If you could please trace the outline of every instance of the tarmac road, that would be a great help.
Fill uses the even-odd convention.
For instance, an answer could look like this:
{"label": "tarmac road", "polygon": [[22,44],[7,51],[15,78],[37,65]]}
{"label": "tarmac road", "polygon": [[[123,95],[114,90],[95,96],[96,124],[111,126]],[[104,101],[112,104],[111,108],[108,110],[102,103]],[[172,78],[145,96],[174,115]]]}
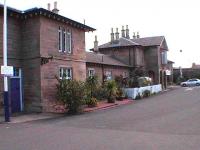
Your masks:
{"label": "tarmac road", "polygon": [[145,99],[136,101],[135,103],[106,110],[99,111],[76,116],[69,116],[56,119],[52,119],[29,122],[25,123],[9,124],[0,124],[0,150],[200,150],[200,87],[194,87],[190,88],[179,88]]}

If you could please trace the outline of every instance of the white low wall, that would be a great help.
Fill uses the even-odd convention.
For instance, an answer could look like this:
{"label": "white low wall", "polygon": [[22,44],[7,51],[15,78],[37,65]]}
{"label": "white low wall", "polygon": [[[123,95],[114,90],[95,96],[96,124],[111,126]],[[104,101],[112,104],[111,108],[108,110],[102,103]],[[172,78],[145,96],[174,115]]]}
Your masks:
{"label": "white low wall", "polygon": [[145,90],[149,90],[151,94],[156,93],[158,93],[162,91],[162,87],[160,83],[159,85],[155,85],[143,87],[137,88],[125,88],[123,89],[125,94],[129,97],[127,98],[130,98],[135,99],[138,94],[142,95]]}

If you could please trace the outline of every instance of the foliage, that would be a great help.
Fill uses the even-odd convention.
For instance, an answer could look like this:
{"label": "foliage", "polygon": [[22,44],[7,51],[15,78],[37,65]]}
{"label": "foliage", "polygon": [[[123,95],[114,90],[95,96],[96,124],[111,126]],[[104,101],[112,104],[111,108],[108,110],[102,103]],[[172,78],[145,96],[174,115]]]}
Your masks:
{"label": "foliage", "polygon": [[108,103],[114,103],[116,98],[116,94],[117,86],[115,81],[114,80],[110,80],[106,82],[105,85],[106,90],[108,94],[107,100],[108,98]]}
{"label": "foliage", "polygon": [[98,100],[95,98],[93,97],[87,100],[86,101],[87,106],[88,104],[88,107],[96,107],[98,103],[97,104]]}
{"label": "foliage", "polygon": [[136,77],[133,77],[129,79],[129,87],[132,88],[139,87],[139,84]]}
{"label": "foliage", "polygon": [[139,87],[141,87],[148,86],[152,84],[151,78],[147,77],[139,77],[138,79]]}
{"label": "foliage", "polygon": [[83,100],[84,94],[85,96],[84,87],[84,83],[79,81],[64,79],[65,78],[61,79],[57,78],[58,82],[57,87],[57,96],[58,100],[62,101],[64,103],[68,110],[68,113],[73,114],[79,113],[83,110],[80,109],[83,107],[81,107],[84,101]]}
{"label": "foliage", "polygon": [[105,87],[106,86],[98,86],[94,93],[93,92],[93,97],[94,97],[99,100],[103,100],[107,99],[108,95],[108,93]]}
{"label": "foliage", "polygon": [[122,88],[118,87],[116,91],[116,99],[118,100],[122,100],[126,97],[125,96],[123,92]]}
{"label": "foliage", "polygon": [[90,100],[92,97],[95,97],[95,94],[99,86],[98,77],[96,76],[91,76],[87,78],[85,83],[85,87],[87,95],[87,96]]}
{"label": "foliage", "polygon": [[127,87],[128,85],[128,78],[124,78],[121,74],[120,76],[115,76],[115,81],[118,87]]}
{"label": "foliage", "polygon": [[148,97],[152,94],[151,93],[149,90],[145,90],[142,95],[144,96],[142,97]]}

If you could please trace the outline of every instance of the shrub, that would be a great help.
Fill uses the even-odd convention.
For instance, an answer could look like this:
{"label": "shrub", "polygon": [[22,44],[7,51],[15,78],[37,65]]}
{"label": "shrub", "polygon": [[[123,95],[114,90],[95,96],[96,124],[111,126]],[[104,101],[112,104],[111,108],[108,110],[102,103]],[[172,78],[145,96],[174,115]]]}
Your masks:
{"label": "shrub", "polygon": [[72,80],[62,79],[57,78],[58,82],[57,87],[57,96],[58,100],[62,101],[65,105],[67,107],[68,111],[69,114],[73,114],[80,113],[82,111],[82,107],[81,107],[84,101],[83,100],[84,94],[85,96],[84,87],[84,83],[79,81]]}
{"label": "shrub", "polygon": [[122,88],[118,87],[116,91],[116,99],[119,100],[124,100],[122,99],[126,96],[123,94],[123,92]]}
{"label": "shrub", "polygon": [[98,102],[96,98],[92,97],[91,99],[86,100],[86,105],[87,103],[88,107],[96,107],[98,103],[96,102]]}
{"label": "shrub", "polygon": [[94,96],[96,92],[98,87],[99,87],[98,79],[97,76],[91,76],[87,78],[85,84],[86,93],[89,99],[91,99],[92,97],[96,97]]}
{"label": "shrub", "polygon": [[108,95],[108,93],[105,87],[104,86],[101,86],[97,87],[97,88],[93,94],[93,98],[94,97],[99,100],[103,100],[107,99]]}
{"label": "shrub", "polygon": [[149,97],[151,94],[152,93],[148,90],[145,90],[143,93],[143,97]]}
{"label": "shrub", "polygon": [[116,83],[114,80],[110,80],[106,82],[105,87],[108,94],[107,100],[108,98],[108,103],[114,103],[116,98],[116,92],[117,88]]}
{"label": "shrub", "polygon": [[140,77],[136,80],[138,80],[139,86],[140,87],[148,86],[152,84],[151,78],[147,77]]}

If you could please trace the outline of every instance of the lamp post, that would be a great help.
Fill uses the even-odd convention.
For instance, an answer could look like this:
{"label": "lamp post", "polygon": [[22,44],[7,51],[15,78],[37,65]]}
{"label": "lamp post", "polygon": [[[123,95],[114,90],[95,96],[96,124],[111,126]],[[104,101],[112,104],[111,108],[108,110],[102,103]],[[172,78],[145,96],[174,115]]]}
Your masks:
{"label": "lamp post", "polygon": [[[4,0],[4,18],[3,33],[3,63],[4,67],[7,67],[7,9],[6,0]],[[5,122],[10,122],[10,117],[9,106],[8,91],[8,77],[6,76],[4,76],[4,106],[5,118]]]}
{"label": "lamp post", "polygon": [[[179,68],[180,73],[180,77],[182,80],[183,77],[181,64]],[[180,50],[180,53],[182,53],[182,50]]]}

